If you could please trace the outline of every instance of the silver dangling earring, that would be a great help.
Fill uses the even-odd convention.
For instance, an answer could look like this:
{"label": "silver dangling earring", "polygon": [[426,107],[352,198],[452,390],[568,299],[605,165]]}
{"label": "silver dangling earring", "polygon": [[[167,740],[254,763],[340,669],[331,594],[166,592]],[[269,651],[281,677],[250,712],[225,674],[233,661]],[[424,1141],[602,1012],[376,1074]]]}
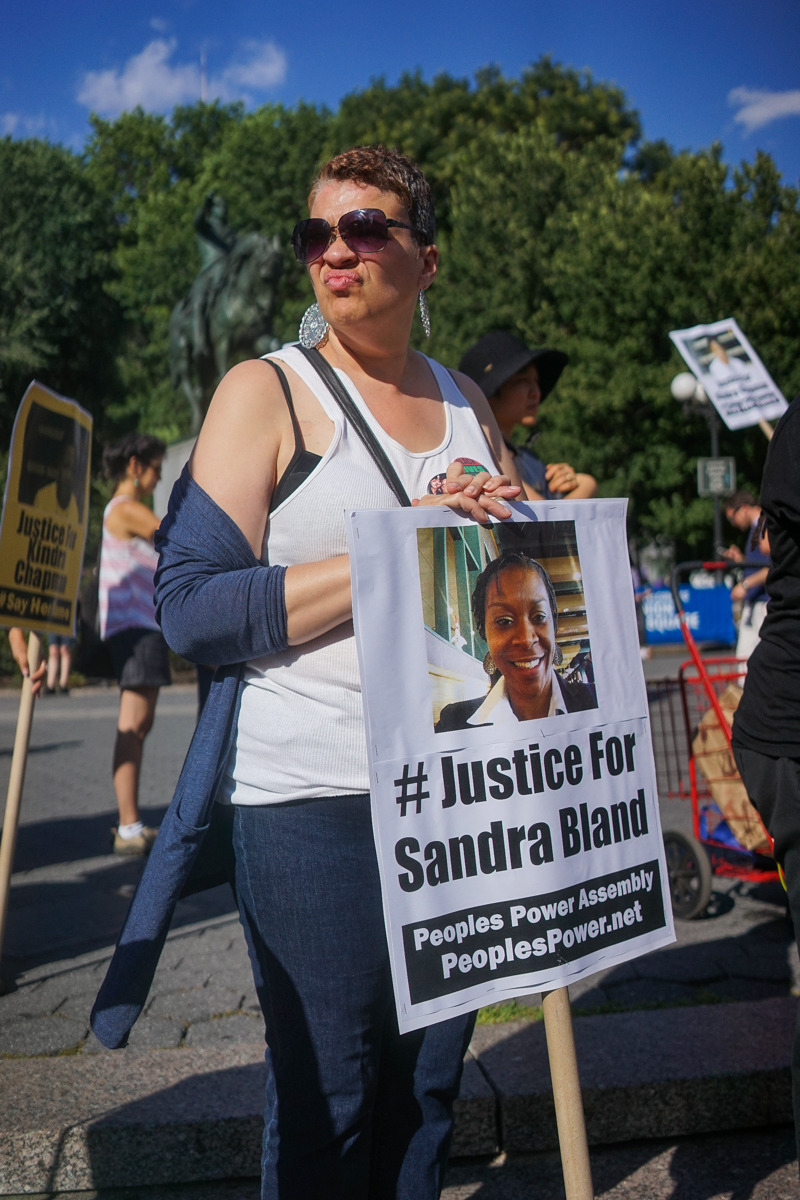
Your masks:
{"label": "silver dangling earring", "polygon": [[328,325],[322,314],[318,304],[314,303],[306,310],[301,321],[299,329],[299,342],[304,348],[309,349],[323,345],[327,339]]}
{"label": "silver dangling earring", "polygon": [[419,291],[419,306],[420,316],[426,339],[431,337],[431,327],[429,307],[424,289]]}
{"label": "silver dangling earring", "polygon": [[487,652],[483,660],[483,668],[485,673],[490,677],[497,672],[497,668],[491,656],[491,652]]}
{"label": "silver dangling earring", "polygon": [[553,662],[556,667],[560,666],[563,662],[563,653],[562,649],[560,645],[556,644],[553,657]]}

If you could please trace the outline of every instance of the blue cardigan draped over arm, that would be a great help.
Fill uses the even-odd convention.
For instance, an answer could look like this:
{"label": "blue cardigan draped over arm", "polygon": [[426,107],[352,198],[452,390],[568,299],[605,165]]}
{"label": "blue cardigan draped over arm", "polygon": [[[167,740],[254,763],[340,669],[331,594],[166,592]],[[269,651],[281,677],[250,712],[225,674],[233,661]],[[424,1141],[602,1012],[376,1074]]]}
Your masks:
{"label": "blue cardigan draped over arm", "polygon": [[132,901],[112,959],[92,1012],[91,1025],[98,1039],[111,1049],[126,1045],[133,1024],[144,1006],[175,908],[210,823],[215,800],[235,734],[241,689],[242,663],[252,658],[286,649],[286,616],[283,594],[285,568],[260,565],[239,528],[193,480],[186,467],[173,490],[168,513],[156,537],[161,560],[156,574],[157,613],[168,643],[184,657],[218,666],[170,805]]}
{"label": "blue cardigan draped over arm", "polygon": [[218,666],[239,663],[286,648],[286,616],[283,595],[285,567],[261,565],[236,523],[194,482],[186,466],[172,491],[168,512],[155,536],[155,546],[161,556],[155,577],[156,615],[170,647],[191,662]]}

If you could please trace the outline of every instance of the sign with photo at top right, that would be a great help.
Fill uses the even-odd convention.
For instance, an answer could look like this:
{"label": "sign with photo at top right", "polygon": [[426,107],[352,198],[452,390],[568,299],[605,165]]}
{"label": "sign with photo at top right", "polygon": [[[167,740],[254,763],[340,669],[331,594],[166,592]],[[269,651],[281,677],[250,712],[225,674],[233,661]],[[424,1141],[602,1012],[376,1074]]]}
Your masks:
{"label": "sign with photo at top right", "polygon": [[671,331],[669,336],[729,430],[733,431],[780,418],[786,410],[787,402],[735,320],[725,319],[709,324],[701,324],[688,329]]}

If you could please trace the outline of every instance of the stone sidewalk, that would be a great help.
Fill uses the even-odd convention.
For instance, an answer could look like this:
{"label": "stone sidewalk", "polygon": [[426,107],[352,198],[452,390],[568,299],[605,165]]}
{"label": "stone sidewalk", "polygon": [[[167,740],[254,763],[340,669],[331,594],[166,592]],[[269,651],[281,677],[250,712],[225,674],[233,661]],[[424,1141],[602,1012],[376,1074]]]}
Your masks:
{"label": "stone sidewalk", "polygon": [[[676,944],[598,973],[570,987],[570,995],[575,1013],[740,1001],[756,1001],[789,996],[799,990],[800,966],[781,890],[776,884],[757,884],[716,878],[710,908],[702,919],[675,923]],[[261,1038],[260,1014],[242,933],[227,887],[179,903],[178,917],[168,938],[144,1012],[131,1033],[130,1050],[196,1049],[256,1042]],[[0,996],[0,1056],[89,1055],[103,1050],[89,1030],[89,1013],[110,956],[108,946],[66,960],[46,961],[17,972],[8,995]],[[110,855],[85,865],[86,875],[118,871],[127,897],[133,865]],[[204,905],[209,915],[185,924],[185,918]],[[73,878],[82,876],[82,864],[70,864]],[[27,924],[42,916],[34,905]],[[101,905],[102,895],[94,894],[95,905]],[[67,924],[75,912],[66,912]]]}
{"label": "stone sidewalk", "polygon": [[[598,973],[570,988],[574,1013],[634,1009],[653,1006],[702,1005],[721,1002],[765,1000],[791,996],[800,977],[796,948],[778,887],[716,879],[712,905],[705,919],[676,923],[677,944]],[[173,928],[168,938],[143,1015],[132,1030],[130,1050],[225,1047],[262,1039],[261,1019],[243,937],[236,914],[232,911]],[[111,954],[107,948],[62,961],[41,963],[17,974],[12,991],[0,998],[0,1057],[104,1053],[88,1029],[89,1012]],[[209,907],[225,907],[225,889],[218,889],[216,897],[208,894]]]}
{"label": "stone sidewalk", "polygon": [[[0,1087],[13,1102],[0,1108],[0,1195],[41,1194],[255,1178],[259,1169],[264,1077],[263,1043],[241,1042],[212,1048],[114,1052],[102,1054],[10,1059],[0,1063]],[[589,1143],[592,1147],[699,1136],[724,1130],[785,1127],[791,1113],[788,1056],[797,1005],[791,998],[581,1017],[574,1022]],[[519,1021],[477,1028],[457,1103],[453,1157],[496,1160],[499,1152],[516,1157],[554,1151],[558,1145],[551,1097],[544,1032],[541,1023]]]}

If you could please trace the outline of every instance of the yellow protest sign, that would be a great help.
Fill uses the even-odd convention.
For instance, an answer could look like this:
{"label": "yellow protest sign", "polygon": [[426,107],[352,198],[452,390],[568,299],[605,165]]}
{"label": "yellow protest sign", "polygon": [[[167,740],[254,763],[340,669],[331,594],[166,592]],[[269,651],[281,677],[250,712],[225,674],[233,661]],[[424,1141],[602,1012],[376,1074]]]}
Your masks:
{"label": "yellow protest sign", "polygon": [[19,625],[38,632],[74,634],[77,595],[88,522],[90,458],[92,419],[80,406],[34,381],[25,393],[15,420],[0,533],[0,625]]}

